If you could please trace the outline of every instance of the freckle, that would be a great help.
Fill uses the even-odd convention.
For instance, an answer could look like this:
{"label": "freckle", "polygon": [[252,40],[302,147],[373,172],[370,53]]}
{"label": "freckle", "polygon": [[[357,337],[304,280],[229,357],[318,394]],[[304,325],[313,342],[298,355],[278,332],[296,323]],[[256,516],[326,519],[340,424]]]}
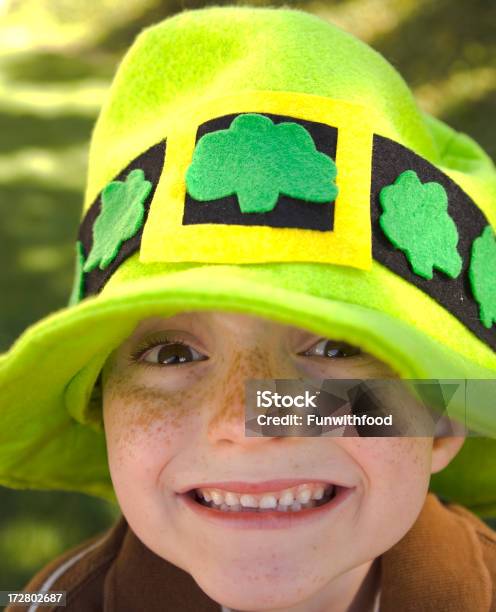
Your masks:
{"label": "freckle", "polygon": [[246,380],[254,378],[259,379],[265,379],[273,377],[268,362],[267,356],[260,347],[255,346],[252,350],[247,350],[242,352],[238,351],[231,357],[229,368],[226,374],[225,379],[227,383],[227,388],[222,398],[222,403],[211,424],[213,426],[220,421],[224,421],[238,418],[242,415]]}
{"label": "freckle", "polygon": [[148,431],[155,423],[166,420],[167,426],[178,429],[183,425],[182,421],[186,408],[176,398],[172,399],[165,398],[163,392],[140,385],[130,383],[125,375],[121,374],[109,380],[104,392],[104,402],[118,401],[119,414],[116,416],[128,427],[130,423],[134,426],[119,434],[124,441],[131,441],[136,435],[136,431]]}

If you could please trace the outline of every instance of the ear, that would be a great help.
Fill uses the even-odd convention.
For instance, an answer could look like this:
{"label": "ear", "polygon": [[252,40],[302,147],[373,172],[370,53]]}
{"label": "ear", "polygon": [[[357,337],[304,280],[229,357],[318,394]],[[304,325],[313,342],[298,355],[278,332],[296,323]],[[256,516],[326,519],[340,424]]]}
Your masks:
{"label": "ear", "polygon": [[444,437],[436,437],[433,439],[433,443],[431,463],[431,473],[435,473],[440,471],[446,467],[450,463],[460,450],[465,440],[465,436],[446,436]]}

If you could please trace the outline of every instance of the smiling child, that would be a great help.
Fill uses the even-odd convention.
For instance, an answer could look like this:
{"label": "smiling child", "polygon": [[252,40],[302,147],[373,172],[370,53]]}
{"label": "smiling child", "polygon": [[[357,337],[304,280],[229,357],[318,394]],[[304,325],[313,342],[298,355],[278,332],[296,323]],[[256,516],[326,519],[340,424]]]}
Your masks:
{"label": "smiling child", "polygon": [[0,481],[7,486],[75,490],[117,501],[122,515],[112,529],[54,560],[31,580],[25,591],[67,591],[67,610],[80,611],[392,612],[407,611],[488,612],[495,609],[496,535],[476,515],[496,514],[496,419],[491,406],[471,399],[453,409],[478,436],[291,437],[247,436],[245,429],[245,383],[254,379],[496,379],[496,316],[496,169],[477,143],[419,110],[406,84],[387,61],[356,38],[298,9],[215,8],[184,12],[141,33],[120,66],[92,137],[86,199],[77,242],[77,267],[70,305],[28,329],[0,361],[1,411]]}
{"label": "smiling child", "polygon": [[[247,379],[294,378],[388,378],[395,375],[390,368],[373,357],[353,351],[345,343],[322,339],[306,331],[251,316],[218,312],[195,312],[145,320],[112,356],[104,367],[104,419],[113,485],[122,511],[135,534],[151,551],[191,574],[208,596],[242,610],[369,610],[379,588],[379,567],[373,561],[402,538],[416,520],[424,504],[431,472],[443,468],[461,446],[462,438],[448,437],[434,441],[429,438],[272,438],[244,437],[244,384]],[[210,503],[211,511],[199,504],[194,493]]]}

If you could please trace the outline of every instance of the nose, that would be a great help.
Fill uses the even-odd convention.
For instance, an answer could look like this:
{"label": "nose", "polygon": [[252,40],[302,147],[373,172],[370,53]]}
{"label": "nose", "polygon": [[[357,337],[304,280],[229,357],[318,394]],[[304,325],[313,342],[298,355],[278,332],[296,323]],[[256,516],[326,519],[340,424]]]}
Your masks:
{"label": "nose", "polygon": [[207,431],[207,438],[211,444],[224,444],[233,443],[246,447],[257,446],[275,438],[251,436],[245,436],[245,384],[247,380],[254,379],[295,378],[295,372],[287,366],[273,363],[273,359],[268,354],[258,347],[254,347],[250,350],[245,350],[232,356],[226,368],[217,377],[218,385],[215,392],[208,399],[210,405],[205,412],[208,416]]}

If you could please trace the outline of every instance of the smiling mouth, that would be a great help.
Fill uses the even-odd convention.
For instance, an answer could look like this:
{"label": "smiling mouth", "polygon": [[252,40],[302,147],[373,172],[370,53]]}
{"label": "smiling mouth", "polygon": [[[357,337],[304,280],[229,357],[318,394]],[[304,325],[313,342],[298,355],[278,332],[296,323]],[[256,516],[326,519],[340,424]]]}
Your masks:
{"label": "smiling mouth", "polygon": [[337,485],[329,484],[329,485],[309,483],[296,486],[277,491],[267,492],[260,494],[242,494],[215,488],[202,488],[190,490],[187,495],[198,504],[223,513],[241,512],[248,513],[262,513],[278,511],[285,513],[295,513],[305,510],[325,505],[335,498],[341,488]]}

